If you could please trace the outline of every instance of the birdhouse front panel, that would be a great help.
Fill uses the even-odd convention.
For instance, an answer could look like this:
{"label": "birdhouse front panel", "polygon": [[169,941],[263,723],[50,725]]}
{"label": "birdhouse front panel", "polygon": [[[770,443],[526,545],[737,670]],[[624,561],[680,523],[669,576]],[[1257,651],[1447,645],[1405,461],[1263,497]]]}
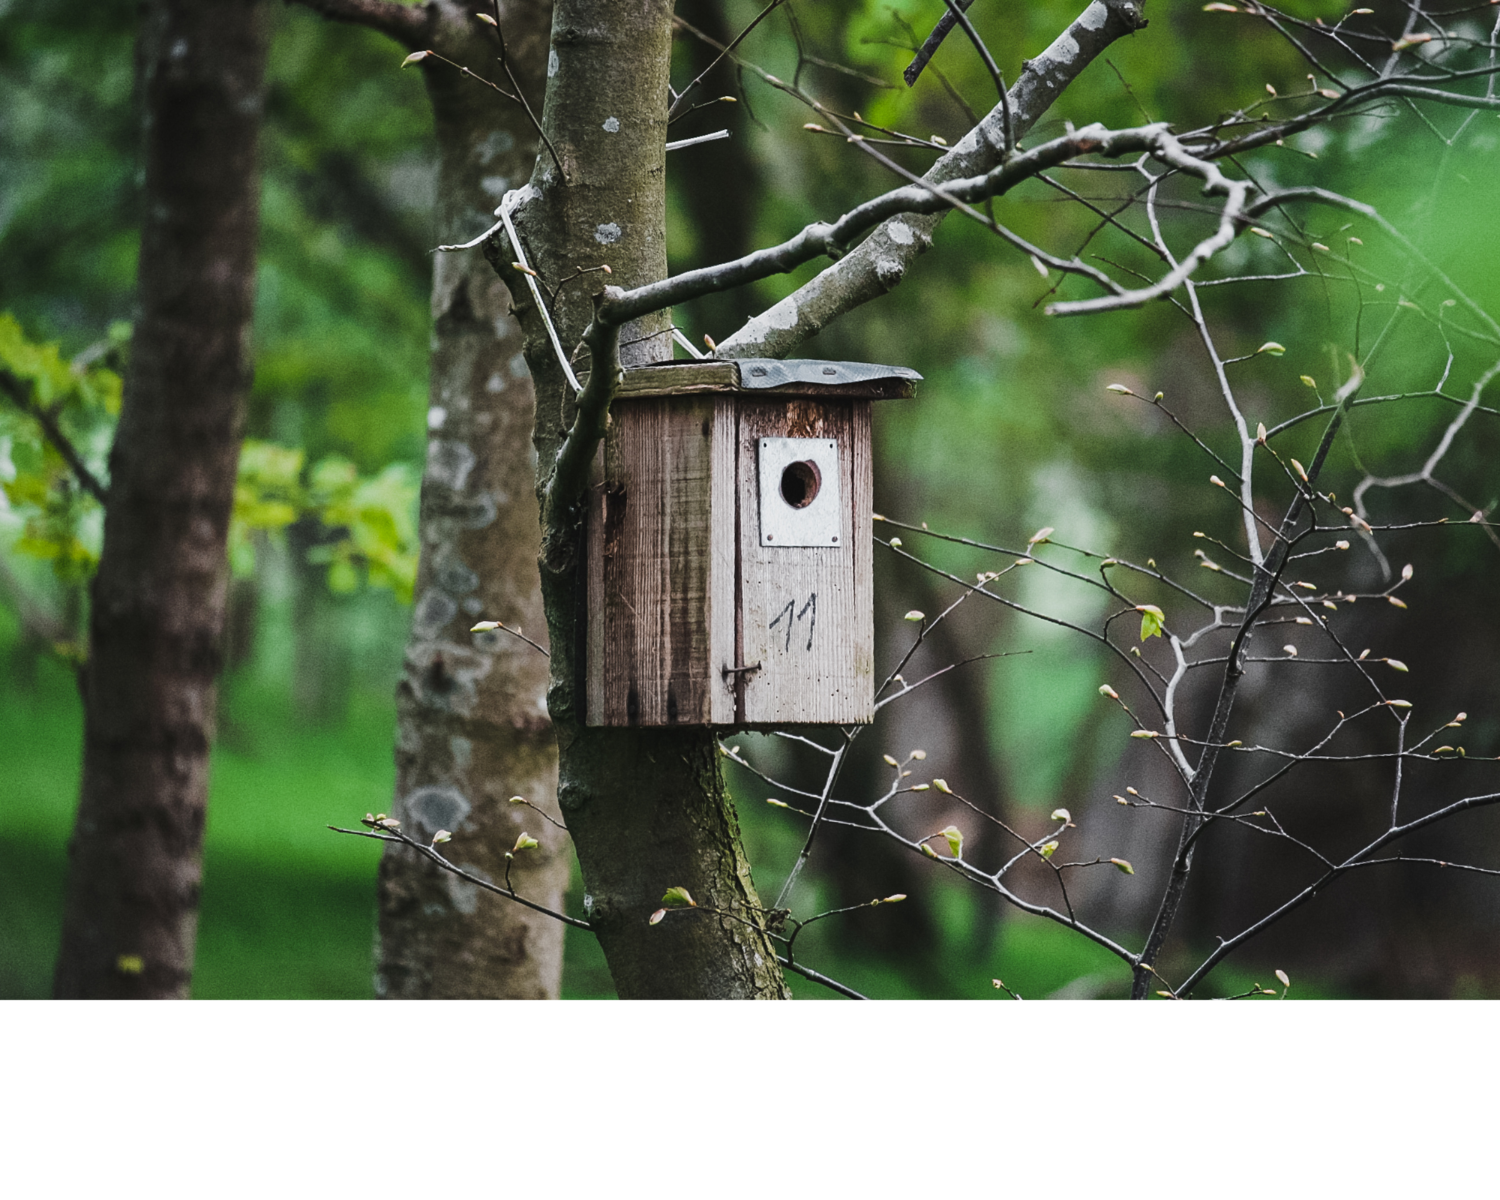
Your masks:
{"label": "birdhouse front panel", "polygon": [[737,724],[860,724],[873,719],[873,641],[871,408],[869,400],[825,400],[797,397],[779,401],[740,399],[738,429],[740,619],[737,634],[739,663],[751,668],[740,673],[737,690]]}
{"label": "birdhouse front panel", "polygon": [[663,364],[627,371],[613,408],[588,509],[587,630],[581,665],[589,725],[772,727],[803,724],[859,724],[873,718],[872,462],[870,400],[912,394],[915,372],[861,364],[750,360]]}

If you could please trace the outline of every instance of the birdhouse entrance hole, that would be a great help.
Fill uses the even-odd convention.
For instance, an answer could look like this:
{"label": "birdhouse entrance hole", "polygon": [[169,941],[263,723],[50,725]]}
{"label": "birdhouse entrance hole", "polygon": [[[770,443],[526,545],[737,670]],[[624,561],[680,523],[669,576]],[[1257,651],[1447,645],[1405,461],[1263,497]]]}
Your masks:
{"label": "birdhouse entrance hole", "polygon": [[793,508],[805,508],[815,500],[821,485],[821,476],[816,463],[810,460],[792,462],[783,471],[781,483],[781,496]]}

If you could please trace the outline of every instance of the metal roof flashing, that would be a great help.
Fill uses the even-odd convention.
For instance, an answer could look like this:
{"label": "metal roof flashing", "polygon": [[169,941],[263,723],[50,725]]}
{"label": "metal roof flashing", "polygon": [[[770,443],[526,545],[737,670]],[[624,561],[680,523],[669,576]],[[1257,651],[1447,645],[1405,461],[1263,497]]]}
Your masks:
{"label": "metal roof flashing", "polygon": [[737,360],[740,371],[740,386],[748,390],[773,389],[795,383],[832,386],[900,380],[918,382],[922,377],[911,368],[841,361],[753,359]]}
{"label": "metal roof flashing", "polygon": [[913,397],[920,373],[905,367],[842,361],[755,359],[727,360],[703,359],[651,364],[626,370],[617,396],[625,398],[716,392],[761,392],[786,395],[840,397],[877,400]]}

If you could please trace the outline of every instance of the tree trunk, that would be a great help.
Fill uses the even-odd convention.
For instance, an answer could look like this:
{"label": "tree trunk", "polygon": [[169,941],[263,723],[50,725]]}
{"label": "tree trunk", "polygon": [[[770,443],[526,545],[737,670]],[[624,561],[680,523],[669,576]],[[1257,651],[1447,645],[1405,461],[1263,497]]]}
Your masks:
{"label": "tree trunk", "polygon": [[[503,631],[469,634],[478,619],[499,620],[541,642],[545,623],[536,558],[538,521],[530,430],[534,401],[508,291],[476,250],[435,255],[428,457],[421,502],[421,554],[412,627],[398,693],[396,813],[416,837],[451,830],[450,858],[496,882],[505,878],[506,856],[523,830],[541,845],[516,856],[510,878],[520,895],[560,910],[571,868],[564,834],[532,810],[508,801],[517,794],[556,818],[556,748],[546,711],[547,659],[529,644]],[[556,998],[560,989],[564,926],[540,913],[485,895],[400,846],[391,846],[381,862],[377,994],[394,998]],[[439,156],[436,238],[445,245],[466,242],[494,223],[493,209],[505,191],[525,181],[538,141],[524,110],[444,64],[428,62],[423,68],[435,114]],[[494,29],[474,19],[489,3],[430,4],[426,31],[415,42],[506,86]],[[545,72],[551,3],[516,1],[501,8],[511,67],[533,105],[539,104]]]}
{"label": "tree trunk", "polygon": [[92,589],[89,662],[82,678],[85,720],[81,800],[70,855],[64,927],[53,990],[58,997],[175,998],[188,994],[194,950],[209,767],[228,580],[226,548],[245,398],[252,377],[249,347],[257,234],[257,150],[268,25],[259,0],[152,0],[143,13],[138,60],[144,116],[145,196],[137,315],[123,408],[110,460],[111,477],[102,558]]}
{"label": "tree trunk", "polygon": [[[583,557],[581,505],[566,530],[543,530],[542,576],[552,650],[549,704],[560,752],[560,800],[581,861],[589,913],[621,997],[781,997],[787,994],[763,921],[711,730],[587,729],[577,688],[577,635],[586,622],[580,586]],[[665,0],[642,0],[628,4],[559,0],[555,7],[544,126],[561,164],[544,151],[518,213],[519,233],[547,287],[560,289],[551,305],[563,347],[575,347],[591,316],[591,294],[600,289],[599,273],[564,282],[578,270],[610,265],[609,282],[628,288],[665,276],[665,149],[672,6]],[[527,355],[537,386],[538,486],[545,487],[558,447],[574,415],[574,400],[533,305],[518,306],[527,329]],[[626,364],[670,357],[669,315],[660,313],[621,331]],[[667,887],[685,886],[700,906],[648,925]],[[508,249],[492,241],[487,248],[503,257]]]}

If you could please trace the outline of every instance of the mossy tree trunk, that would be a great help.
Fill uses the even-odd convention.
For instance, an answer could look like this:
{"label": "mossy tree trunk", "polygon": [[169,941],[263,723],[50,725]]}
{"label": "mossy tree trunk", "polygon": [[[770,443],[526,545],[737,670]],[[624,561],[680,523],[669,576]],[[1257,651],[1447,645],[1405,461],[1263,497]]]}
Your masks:
{"label": "mossy tree trunk", "polygon": [[[523,896],[560,909],[570,876],[565,836],[531,809],[508,802],[516,794],[556,818],[556,747],[546,712],[547,660],[526,642],[498,631],[471,636],[468,629],[480,619],[498,620],[539,640],[545,625],[536,560],[538,513],[533,491],[532,388],[522,355],[522,330],[510,312],[510,294],[476,250],[434,255],[428,448],[419,522],[421,549],[412,625],[398,687],[397,778],[392,811],[419,838],[447,828],[453,861],[496,882],[505,876],[506,856],[523,830],[540,843],[515,861],[510,879]],[[557,998],[561,983],[563,926],[519,905],[485,896],[400,845],[388,846],[380,868],[376,993],[389,998]],[[427,60],[422,68],[435,119],[439,167],[433,244],[463,244],[491,225],[500,196],[523,181],[534,160],[536,133],[524,109],[441,61]],[[509,89],[495,29],[476,18],[496,11],[490,0],[436,0],[413,7],[379,0],[300,0],[328,17],[378,28],[408,50],[427,49]],[[541,103],[551,21],[551,0],[507,0],[498,7],[511,69],[534,106]]]}
{"label": "mossy tree trunk", "polygon": [[[566,837],[532,810],[508,801],[517,794],[556,817],[556,746],[545,708],[547,660],[523,640],[498,631],[473,636],[467,631],[479,619],[500,620],[540,641],[545,623],[536,560],[538,513],[531,485],[534,468],[529,436],[534,404],[509,293],[477,250],[435,255],[428,456],[422,491],[421,556],[413,621],[398,692],[396,812],[417,837],[450,828],[453,860],[497,882],[505,876],[505,856],[523,830],[541,844],[516,860],[511,878],[522,895],[561,909],[570,876]],[[452,997],[557,998],[561,983],[563,926],[520,905],[487,897],[397,845],[382,858],[377,986],[380,995],[403,998]],[[493,223],[498,198],[526,178],[537,141],[524,110],[440,63],[423,68],[436,121],[439,166],[436,243],[465,243]],[[473,15],[492,10],[487,2],[429,4],[430,48],[484,76],[508,84],[498,66],[496,32]],[[551,4],[512,2],[501,8],[512,68],[534,103],[541,102]]]}

